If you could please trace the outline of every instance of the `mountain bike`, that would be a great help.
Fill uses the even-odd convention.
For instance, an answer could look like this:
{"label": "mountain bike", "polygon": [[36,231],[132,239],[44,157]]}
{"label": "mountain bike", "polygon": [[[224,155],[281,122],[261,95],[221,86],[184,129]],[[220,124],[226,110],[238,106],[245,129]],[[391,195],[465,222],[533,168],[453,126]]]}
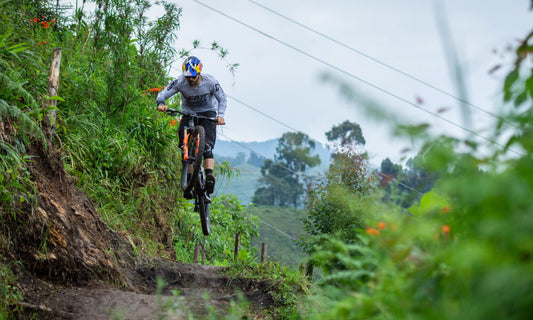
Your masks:
{"label": "mountain bike", "polygon": [[[199,212],[203,234],[210,235],[209,212],[209,207],[211,200],[206,189],[206,177],[202,163],[205,146],[205,129],[200,125],[196,125],[197,119],[201,118],[216,121],[216,118],[205,117],[200,115],[190,114],[185,114],[180,111],[169,108],[166,113],[172,116],[185,115],[191,117],[189,123],[184,125],[184,130],[182,152],[181,188],[184,193],[192,193],[194,200],[194,211]],[[192,173],[188,179],[189,168],[192,168]]]}

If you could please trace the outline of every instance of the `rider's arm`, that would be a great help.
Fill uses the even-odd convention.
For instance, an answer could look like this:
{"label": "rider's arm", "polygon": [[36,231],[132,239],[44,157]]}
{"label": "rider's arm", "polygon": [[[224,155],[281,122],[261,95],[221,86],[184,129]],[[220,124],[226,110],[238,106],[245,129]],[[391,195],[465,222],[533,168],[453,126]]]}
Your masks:
{"label": "rider's arm", "polygon": [[226,95],[218,82],[218,81],[215,82],[214,91],[214,95],[218,102],[218,117],[222,118],[223,120],[225,112],[227,104],[227,99]]}
{"label": "rider's arm", "polygon": [[179,92],[178,79],[176,79],[172,81],[157,95],[156,102],[158,111],[167,112],[165,111],[169,108],[166,105],[166,100],[173,96],[174,95]]}

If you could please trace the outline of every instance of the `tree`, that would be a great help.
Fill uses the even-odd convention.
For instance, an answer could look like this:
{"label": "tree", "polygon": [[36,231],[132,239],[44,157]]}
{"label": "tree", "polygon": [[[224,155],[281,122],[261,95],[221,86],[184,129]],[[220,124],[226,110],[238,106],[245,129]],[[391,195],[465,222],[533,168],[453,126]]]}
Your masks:
{"label": "tree", "polygon": [[386,175],[390,175],[394,177],[395,179],[398,175],[398,174],[402,172],[402,166],[399,164],[395,164],[388,158],[387,158],[382,161],[381,166],[381,173],[385,174]]}
{"label": "tree", "polygon": [[271,205],[286,206],[290,204],[296,208],[300,204],[300,199],[304,192],[303,184],[300,180],[300,176],[310,167],[316,166],[320,164],[320,159],[318,155],[311,155],[311,150],[315,148],[315,142],[310,139],[307,135],[301,132],[287,132],[279,139],[274,161],[269,159],[265,160],[261,168],[262,178],[258,179],[262,185],[256,191],[253,198],[254,203],[265,205]]}
{"label": "tree", "polygon": [[350,242],[359,241],[354,231],[362,227],[362,220],[361,213],[352,209],[350,202],[357,201],[362,206],[375,191],[375,177],[369,167],[367,155],[359,151],[357,146],[366,143],[361,130],[357,124],[346,121],[334,127],[325,134],[329,141],[335,143],[338,150],[332,154],[332,162],[324,176],[320,177],[309,184],[305,202],[306,216],[304,220],[304,226],[308,236],[301,244],[307,253],[314,253],[317,245],[322,245],[328,239],[334,236],[338,236],[345,241]]}
{"label": "tree", "polygon": [[363,136],[361,127],[357,124],[347,120],[337,126],[333,126],[331,130],[325,133],[328,141],[336,143],[340,146],[349,146],[353,144],[365,145],[366,142]]}
{"label": "tree", "polygon": [[381,162],[380,170],[378,173],[380,181],[380,186],[388,190],[390,189],[389,184],[393,181],[397,179],[402,172],[402,166],[399,164],[394,164],[388,157]]}
{"label": "tree", "polygon": [[378,174],[380,179],[380,186],[385,190],[385,194],[384,200],[392,202],[404,208],[408,208],[416,201],[420,200],[421,196],[432,188],[438,177],[437,173],[429,171],[424,164],[425,160],[422,152],[414,158],[408,159],[405,170],[400,164],[395,164],[388,158],[384,159],[381,164],[381,168]]}
{"label": "tree", "polygon": [[257,181],[263,185],[256,190],[252,199],[255,204],[262,205],[269,205],[285,207],[289,205],[290,199],[291,188],[290,177],[291,173],[287,170],[285,165],[281,163],[276,163],[270,159],[266,159],[261,167],[261,171],[262,177]]}
{"label": "tree", "polygon": [[320,159],[318,155],[311,156],[311,150],[315,148],[315,142],[309,138],[309,136],[301,132],[294,133],[290,132],[287,132],[280,137],[276,151],[275,159],[278,161],[284,161],[288,164],[289,169],[298,173],[303,172],[309,167],[314,167],[320,164]]}
{"label": "tree", "polygon": [[251,152],[249,157],[247,161],[247,163],[252,165],[256,167],[262,167],[260,166],[264,163],[265,159],[263,156],[261,156],[254,152]]}

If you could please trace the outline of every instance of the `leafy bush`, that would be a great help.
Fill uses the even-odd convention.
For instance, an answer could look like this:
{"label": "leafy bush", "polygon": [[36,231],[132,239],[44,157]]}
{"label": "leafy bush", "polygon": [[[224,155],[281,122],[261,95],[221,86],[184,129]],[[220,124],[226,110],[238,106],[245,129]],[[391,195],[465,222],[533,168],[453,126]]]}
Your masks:
{"label": "leafy bush", "polygon": [[309,185],[306,201],[306,215],[303,220],[307,234],[301,243],[305,251],[310,254],[316,252],[316,247],[322,245],[326,238],[335,235],[348,242],[357,242],[356,230],[362,228],[366,208],[369,202],[374,201],[375,179],[368,168],[368,164],[365,155],[358,153],[353,149],[344,149],[336,154],[328,171],[321,177]]}
{"label": "leafy bush", "polygon": [[254,257],[254,252],[251,246],[251,241],[253,237],[257,236],[258,228],[258,221],[238,200],[235,196],[225,195],[214,197],[213,202],[210,207],[210,228],[213,236],[204,237],[201,228],[199,215],[193,211],[193,203],[188,203],[184,213],[180,217],[180,221],[177,223],[178,227],[175,233],[175,248],[178,255],[177,259],[181,261],[192,262],[194,246],[200,243],[207,254],[205,258],[209,263],[217,265],[228,265],[233,263],[234,255],[235,234],[240,234],[240,243],[239,260],[248,261],[253,261]]}
{"label": "leafy bush", "polygon": [[22,293],[16,285],[16,279],[11,269],[11,264],[5,264],[4,257],[0,255],[0,319],[16,319],[18,315],[17,313],[20,307],[17,304],[21,302],[23,298]]}

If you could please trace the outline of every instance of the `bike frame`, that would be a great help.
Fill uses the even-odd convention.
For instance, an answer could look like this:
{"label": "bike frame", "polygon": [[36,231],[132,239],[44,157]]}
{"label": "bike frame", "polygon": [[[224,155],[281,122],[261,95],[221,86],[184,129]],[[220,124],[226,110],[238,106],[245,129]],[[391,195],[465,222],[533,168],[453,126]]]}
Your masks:
{"label": "bike frame", "polygon": [[[183,162],[181,187],[184,192],[192,192],[195,202],[194,210],[200,213],[203,234],[206,236],[210,234],[209,222],[209,204],[212,202],[205,188],[205,175],[203,171],[202,162],[203,154],[199,154],[204,151],[205,135],[205,129],[200,125],[195,125],[195,118],[202,118],[216,121],[216,118],[211,118],[198,115],[187,115],[191,117],[189,123],[183,126],[183,137],[182,152]],[[186,115],[180,111],[168,108],[167,113],[175,117],[177,114]],[[190,155],[189,143],[192,136],[194,140],[194,155]],[[187,174],[192,166],[193,167],[191,180],[187,181]]]}
{"label": "bike frame", "polygon": [[[185,115],[191,117],[191,119],[188,125],[184,126],[183,145],[183,160],[189,160],[188,144],[189,140],[192,130],[195,126],[194,121],[195,117],[197,119],[206,119],[214,121],[216,121],[216,118],[208,117],[203,116],[194,114],[188,114],[181,112],[181,111],[169,108],[166,112],[172,116],[174,116],[178,114],[185,116]],[[196,147],[198,147],[199,140],[198,142],[197,140]]]}

